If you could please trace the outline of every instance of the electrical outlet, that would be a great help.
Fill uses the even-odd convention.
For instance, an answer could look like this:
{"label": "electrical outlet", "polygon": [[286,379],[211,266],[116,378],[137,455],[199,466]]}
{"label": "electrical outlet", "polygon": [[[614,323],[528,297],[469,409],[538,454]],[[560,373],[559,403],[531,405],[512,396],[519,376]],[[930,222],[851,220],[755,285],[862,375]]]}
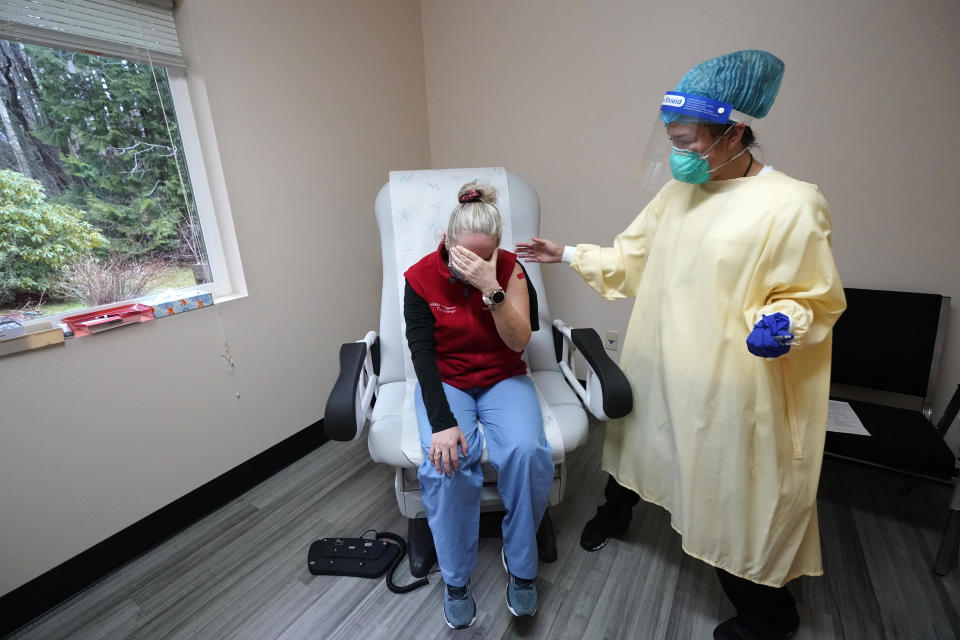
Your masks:
{"label": "electrical outlet", "polygon": [[604,345],[607,350],[617,351],[619,348],[619,332],[615,331],[608,330],[606,333],[605,345]]}

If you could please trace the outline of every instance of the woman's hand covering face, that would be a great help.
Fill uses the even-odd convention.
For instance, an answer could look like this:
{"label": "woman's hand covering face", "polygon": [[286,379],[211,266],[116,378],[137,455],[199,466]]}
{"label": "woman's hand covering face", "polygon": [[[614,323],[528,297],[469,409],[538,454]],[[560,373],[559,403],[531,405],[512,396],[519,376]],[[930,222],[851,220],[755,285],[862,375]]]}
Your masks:
{"label": "woman's hand covering face", "polygon": [[485,294],[500,287],[496,277],[497,258],[499,250],[494,250],[489,260],[484,260],[467,248],[460,246],[454,246],[449,249],[450,265],[463,276],[467,282]]}

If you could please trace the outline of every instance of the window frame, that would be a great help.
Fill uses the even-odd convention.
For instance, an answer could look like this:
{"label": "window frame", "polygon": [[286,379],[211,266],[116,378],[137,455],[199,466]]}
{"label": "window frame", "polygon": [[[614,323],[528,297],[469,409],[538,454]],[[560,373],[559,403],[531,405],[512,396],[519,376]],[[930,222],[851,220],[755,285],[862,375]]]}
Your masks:
{"label": "window frame", "polygon": [[[215,304],[246,296],[247,292],[217,143],[203,79],[196,76],[190,76],[185,68],[154,65],[157,71],[165,71],[173,101],[170,110],[177,122],[186,174],[184,178],[190,185],[211,273],[212,282],[176,289],[177,294],[199,291],[213,294]],[[156,298],[160,291],[155,291],[150,294],[90,307],[81,307],[24,321],[23,326],[46,323],[59,324],[65,317],[137,303],[145,303]]]}
{"label": "window frame", "polygon": [[[193,96],[186,70],[177,68],[167,68],[167,75],[173,101],[173,109],[180,133],[184,159],[202,233],[213,282],[186,288],[190,290],[200,287],[212,293],[217,300],[246,294],[235,233],[217,145],[204,87],[196,79],[199,96]],[[196,115],[200,116],[199,128]]]}

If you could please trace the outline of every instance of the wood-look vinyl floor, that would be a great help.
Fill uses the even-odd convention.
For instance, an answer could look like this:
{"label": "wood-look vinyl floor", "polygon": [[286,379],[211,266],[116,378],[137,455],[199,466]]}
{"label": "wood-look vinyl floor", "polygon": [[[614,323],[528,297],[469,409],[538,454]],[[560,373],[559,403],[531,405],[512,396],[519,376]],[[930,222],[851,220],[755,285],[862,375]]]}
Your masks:
{"label": "wood-look vinyl floor", "polygon": [[[500,540],[480,538],[480,561],[472,580],[480,614],[473,628],[456,632],[447,628],[441,615],[441,577],[432,573],[429,586],[405,595],[392,594],[381,580],[313,576],[307,572],[306,553],[312,540],[330,535],[358,536],[369,528],[406,534],[406,526],[395,505],[392,470],[369,461],[365,442],[329,443],[12,635],[16,640],[135,639],[313,639],[374,640],[456,638],[645,639],[710,639],[715,625],[733,614],[712,568],[684,554],[665,510],[641,502],[628,535],[593,554],[578,547],[580,527],[594,513],[606,479],[599,466],[602,426],[594,425],[589,444],[568,456],[568,492],[562,505],[550,509],[558,537],[559,561],[540,567],[540,611],[531,619],[514,619],[504,605],[505,575],[499,560]],[[799,579],[790,585],[798,600],[802,623],[795,639],[960,639],[960,571],[955,567],[945,579],[932,574],[931,567],[947,512],[950,488],[919,482],[904,496],[904,481],[888,474],[828,459],[824,463],[819,505],[826,577]],[[410,579],[404,562],[396,579],[401,585]]]}

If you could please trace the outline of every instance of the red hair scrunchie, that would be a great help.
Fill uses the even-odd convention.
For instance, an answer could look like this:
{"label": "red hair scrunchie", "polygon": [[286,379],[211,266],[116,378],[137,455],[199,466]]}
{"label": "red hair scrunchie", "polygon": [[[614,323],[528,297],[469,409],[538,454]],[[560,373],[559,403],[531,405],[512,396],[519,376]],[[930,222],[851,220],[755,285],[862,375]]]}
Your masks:
{"label": "red hair scrunchie", "polygon": [[465,203],[477,201],[481,200],[481,193],[476,189],[472,189],[462,194],[459,198],[459,203]]}

